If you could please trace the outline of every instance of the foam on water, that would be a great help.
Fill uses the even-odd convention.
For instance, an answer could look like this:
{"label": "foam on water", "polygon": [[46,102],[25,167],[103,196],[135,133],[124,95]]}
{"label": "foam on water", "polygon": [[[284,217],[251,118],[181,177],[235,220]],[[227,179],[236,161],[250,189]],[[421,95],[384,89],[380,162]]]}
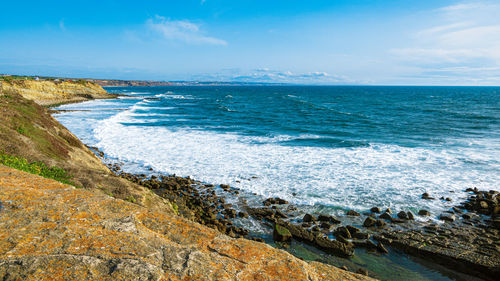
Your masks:
{"label": "foam on water", "polygon": [[[126,126],[121,123],[136,123],[132,111],[126,111],[98,123],[94,130],[97,146],[108,155],[120,160],[152,168],[157,171],[192,177],[209,183],[225,183],[265,197],[279,196],[297,204],[310,205],[325,205],[335,208],[364,210],[373,206],[383,206],[395,209],[410,209],[414,211],[424,207],[436,211],[451,207],[454,203],[420,200],[419,195],[428,191],[435,197],[450,197],[456,200],[465,196],[462,191],[467,187],[490,188],[498,185],[500,179],[491,177],[479,169],[466,169],[468,163],[462,159],[492,162],[495,168],[500,168],[496,159],[500,159],[500,151],[479,151],[473,148],[458,151],[451,149],[410,148],[394,145],[372,144],[367,147],[348,148],[296,147],[278,145],[274,139],[218,133],[198,130],[157,127]],[[494,142],[497,140],[482,140],[482,142]]]}
{"label": "foam on water", "polygon": [[[365,210],[373,206],[390,207],[396,210],[411,210],[415,212],[422,208],[429,209],[435,214],[457,204],[458,200],[466,196],[463,190],[468,187],[500,190],[500,136],[494,131],[477,138],[450,137],[434,145],[430,142],[426,145],[413,147],[376,142],[348,140],[345,147],[335,142],[344,140],[340,137],[330,137],[313,133],[256,135],[242,134],[238,132],[225,133],[222,126],[220,131],[217,123],[201,126],[167,126],[168,122],[188,121],[190,113],[182,108],[186,105],[175,100],[202,100],[206,98],[169,91],[160,94],[152,93],[134,93],[132,97],[141,99],[100,100],[73,105],[63,105],[60,109],[84,109],[92,112],[64,112],[55,116],[87,144],[98,147],[108,156],[126,163],[126,167],[142,173],[148,166],[159,172],[191,177],[210,183],[224,183],[264,197],[279,196],[297,204],[341,212],[346,209]],[[424,192],[430,192],[435,198],[450,197],[454,202],[421,200],[420,195]],[[288,98],[299,100],[297,95],[284,95]],[[231,99],[241,98],[232,92]],[[334,142],[334,145],[322,145],[322,143]],[[111,109],[120,110],[119,114]],[[329,104],[324,102],[321,108]],[[310,142],[319,142],[318,146]]]}

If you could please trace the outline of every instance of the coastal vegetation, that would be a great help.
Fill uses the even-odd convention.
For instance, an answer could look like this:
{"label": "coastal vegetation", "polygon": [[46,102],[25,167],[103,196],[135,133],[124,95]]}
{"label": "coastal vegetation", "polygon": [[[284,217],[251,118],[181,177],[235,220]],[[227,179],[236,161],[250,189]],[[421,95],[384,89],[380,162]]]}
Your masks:
{"label": "coastal vegetation", "polygon": [[58,181],[65,184],[74,185],[71,181],[71,177],[68,172],[63,169],[59,167],[49,167],[41,162],[29,162],[24,158],[20,157],[12,156],[0,151],[0,164],[33,174]]}

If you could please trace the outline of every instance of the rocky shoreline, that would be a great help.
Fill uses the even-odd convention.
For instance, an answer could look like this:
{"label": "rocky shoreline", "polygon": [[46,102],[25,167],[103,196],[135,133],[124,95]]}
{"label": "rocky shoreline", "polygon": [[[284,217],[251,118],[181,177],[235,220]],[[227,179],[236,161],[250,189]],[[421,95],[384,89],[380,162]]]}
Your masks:
{"label": "rocky shoreline", "polygon": [[[172,176],[157,176],[135,175],[121,171],[120,166],[116,164],[109,164],[110,168],[121,177],[150,189],[162,197],[176,203],[178,212],[188,218],[217,230],[232,237],[242,237],[263,242],[263,237],[256,237],[247,229],[235,225],[235,219],[255,220],[272,231],[272,240],[287,248],[286,244],[293,240],[313,246],[329,254],[347,258],[356,255],[356,249],[363,249],[381,254],[387,254],[391,248],[397,249],[411,256],[418,257],[430,262],[439,264],[447,268],[487,280],[495,280],[500,273],[500,220],[497,216],[500,210],[499,193],[495,191],[480,191],[476,189],[467,189],[468,200],[438,216],[441,222],[430,219],[431,213],[426,210],[420,210],[417,214],[401,211],[396,213],[389,209],[374,207],[361,214],[351,209],[343,216],[333,216],[326,214],[306,214],[285,200],[278,198],[269,198],[263,201],[261,206],[248,206],[246,199],[240,199],[238,208],[226,202],[225,197],[239,197],[239,191],[227,185],[219,185],[207,184],[188,178]],[[362,268],[344,268],[344,269],[372,276],[377,276]],[[436,200],[426,193],[418,200]]]}

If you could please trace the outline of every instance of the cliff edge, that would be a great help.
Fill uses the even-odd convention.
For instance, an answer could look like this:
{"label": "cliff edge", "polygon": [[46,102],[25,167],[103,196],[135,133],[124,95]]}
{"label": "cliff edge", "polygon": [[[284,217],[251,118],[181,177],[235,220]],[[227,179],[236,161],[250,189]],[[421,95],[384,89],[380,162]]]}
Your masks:
{"label": "cliff edge", "polygon": [[16,93],[27,99],[32,100],[41,105],[50,105],[82,101],[94,99],[112,98],[117,96],[116,95],[108,93],[100,86],[98,84],[84,80],[72,81],[39,81],[18,79],[18,80],[4,81],[0,83],[0,90],[2,89],[7,92]]}

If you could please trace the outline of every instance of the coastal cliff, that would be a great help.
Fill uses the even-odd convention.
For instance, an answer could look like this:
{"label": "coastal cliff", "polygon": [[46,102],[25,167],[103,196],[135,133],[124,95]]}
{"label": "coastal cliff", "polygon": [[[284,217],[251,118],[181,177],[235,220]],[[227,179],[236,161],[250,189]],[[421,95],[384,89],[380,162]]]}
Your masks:
{"label": "coastal cliff", "polygon": [[94,99],[111,98],[116,97],[115,95],[108,93],[100,86],[98,84],[83,80],[73,81],[45,81],[23,80],[18,80],[4,81],[0,83],[0,89],[2,89],[6,92],[16,93],[27,99],[35,101],[41,105],[50,105],[63,103],[76,102]]}
{"label": "coastal cliff", "polygon": [[170,202],[144,187],[117,176],[108,169],[94,153],[49,114],[49,110],[41,105],[111,96],[93,83],[16,81],[2,83],[0,90],[0,154],[30,162],[39,162],[50,167],[57,167],[68,173],[70,185],[33,175],[0,165],[0,279],[5,280],[247,280],[373,280],[367,277],[344,271],[335,267],[315,262],[305,262],[285,252],[255,241],[231,238],[215,230],[176,215],[177,211]]}

